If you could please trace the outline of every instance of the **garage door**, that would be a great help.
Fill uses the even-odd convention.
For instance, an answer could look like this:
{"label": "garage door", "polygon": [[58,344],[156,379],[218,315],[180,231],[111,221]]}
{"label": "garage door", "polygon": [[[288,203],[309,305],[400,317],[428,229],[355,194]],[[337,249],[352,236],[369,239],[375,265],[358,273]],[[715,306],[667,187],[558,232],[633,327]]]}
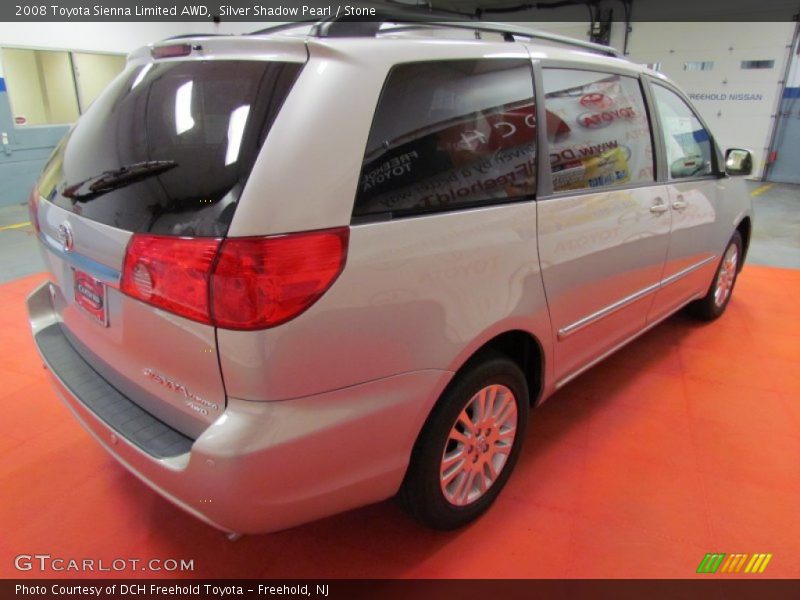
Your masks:
{"label": "garage door", "polygon": [[775,138],[773,146],[773,162],[768,168],[766,179],[769,181],[785,183],[800,183],[800,170],[798,170],[798,156],[800,156],[800,55],[800,39],[795,45],[792,59],[793,63],[790,69],[779,112]]}

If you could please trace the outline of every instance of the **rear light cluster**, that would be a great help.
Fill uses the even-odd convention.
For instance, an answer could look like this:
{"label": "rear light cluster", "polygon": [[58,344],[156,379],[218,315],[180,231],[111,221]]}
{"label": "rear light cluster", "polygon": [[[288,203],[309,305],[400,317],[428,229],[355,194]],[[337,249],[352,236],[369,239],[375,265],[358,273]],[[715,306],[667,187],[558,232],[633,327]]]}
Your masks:
{"label": "rear light cluster", "polygon": [[128,295],[181,316],[210,324],[209,283],[212,268],[220,243],[220,239],[208,238],[185,238],[162,236],[134,235],[128,245],[124,264],[121,288]]}
{"label": "rear light cluster", "polygon": [[38,186],[34,185],[28,199],[28,209],[30,221],[36,234],[38,235],[40,231],[38,213],[39,197]]}
{"label": "rear light cluster", "polygon": [[342,271],[346,260],[350,229],[345,228],[258,238],[188,238],[135,234],[129,243],[124,263],[121,290],[129,296],[192,320],[227,329],[250,330],[273,327],[296,317],[310,307],[331,287]]}

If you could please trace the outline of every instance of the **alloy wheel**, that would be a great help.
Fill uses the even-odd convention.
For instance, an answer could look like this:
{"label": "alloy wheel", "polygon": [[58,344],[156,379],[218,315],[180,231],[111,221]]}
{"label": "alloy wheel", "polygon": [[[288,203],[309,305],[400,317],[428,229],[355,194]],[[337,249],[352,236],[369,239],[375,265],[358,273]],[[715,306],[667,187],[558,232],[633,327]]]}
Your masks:
{"label": "alloy wheel", "polygon": [[518,419],[516,398],[511,390],[503,385],[489,385],[476,393],[459,414],[449,433],[442,456],[440,467],[440,479],[441,489],[447,501],[456,506],[466,506],[480,499],[495,482],[505,466],[512,450],[517,431]]}

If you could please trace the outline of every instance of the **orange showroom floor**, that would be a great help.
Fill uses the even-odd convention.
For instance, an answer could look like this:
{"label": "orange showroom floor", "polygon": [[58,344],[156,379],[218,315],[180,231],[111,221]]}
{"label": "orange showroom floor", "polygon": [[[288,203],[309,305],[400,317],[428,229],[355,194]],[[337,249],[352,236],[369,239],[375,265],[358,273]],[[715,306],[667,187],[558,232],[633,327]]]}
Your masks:
{"label": "orange showroom floor", "polygon": [[[72,573],[22,573],[14,569],[14,556],[39,553],[69,559],[191,559],[195,564],[193,573],[151,573],[147,576],[310,578],[337,577],[635,577],[658,578],[713,577],[800,577],[800,271],[746,265],[727,313],[717,323],[699,324],[677,314],[571,384],[532,414],[523,455],[504,493],[487,516],[463,530],[445,533],[422,529],[390,501],[272,535],[245,537],[234,543],[159,498],[114,461],[81,428],[51,390],[28,331],[23,299],[43,275],[30,276],[0,286],[0,491],[0,577],[64,576]],[[706,552],[773,554],[763,575],[694,575]]]}

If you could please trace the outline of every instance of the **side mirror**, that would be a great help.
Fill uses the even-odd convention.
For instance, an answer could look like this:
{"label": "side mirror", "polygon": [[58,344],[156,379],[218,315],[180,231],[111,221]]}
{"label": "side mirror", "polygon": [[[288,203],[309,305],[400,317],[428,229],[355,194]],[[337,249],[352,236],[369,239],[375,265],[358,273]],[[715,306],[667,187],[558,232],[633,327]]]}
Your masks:
{"label": "side mirror", "polygon": [[728,175],[733,176],[746,176],[751,174],[753,162],[751,152],[745,149],[735,148],[731,148],[726,151],[725,156],[725,170]]}

